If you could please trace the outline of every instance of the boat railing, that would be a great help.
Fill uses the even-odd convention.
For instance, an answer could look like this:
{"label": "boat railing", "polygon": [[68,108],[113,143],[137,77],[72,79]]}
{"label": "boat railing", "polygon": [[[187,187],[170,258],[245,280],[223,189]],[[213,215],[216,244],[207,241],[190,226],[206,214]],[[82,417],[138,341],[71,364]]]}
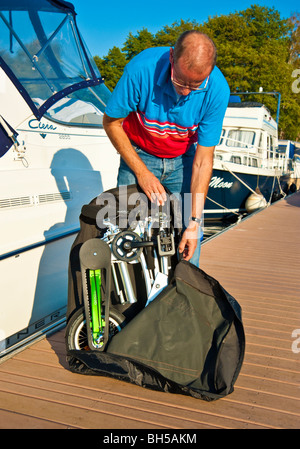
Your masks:
{"label": "boat railing", "polygon": [[[277,147],[268,149],[251,144],[247,144],[248,148],[233,146],[232,147],[221,145],[216,148],[215,158],[221,160],[234,163],[239,165],[243,165],[271,169],[287,170],[288,160],[286,153],[279,152]],[[246,142],[240,142],[235,139],[229,139],[243,144],[244,146]]]}
{"label": "boat railing", "polygon": [[263,159],[263,166],[266,168],[273,169],[286,170],[287,168],[288,162],[288,158],[286,153],[282,153],[278,151],[278,147],[273,149],[269,149],[265,151],[265,156]]}

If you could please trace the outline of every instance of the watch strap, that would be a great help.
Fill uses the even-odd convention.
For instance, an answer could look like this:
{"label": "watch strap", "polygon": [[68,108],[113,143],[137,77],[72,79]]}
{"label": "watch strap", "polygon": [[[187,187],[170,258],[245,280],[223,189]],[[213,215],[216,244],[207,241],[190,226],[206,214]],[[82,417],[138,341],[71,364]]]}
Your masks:
{"label": "watch strap", "polygon": [[191,216],[189,219],[190,221],[194,221],[198,223],[199,224],[203,223],[202,222],[202,219],[195,217]]}

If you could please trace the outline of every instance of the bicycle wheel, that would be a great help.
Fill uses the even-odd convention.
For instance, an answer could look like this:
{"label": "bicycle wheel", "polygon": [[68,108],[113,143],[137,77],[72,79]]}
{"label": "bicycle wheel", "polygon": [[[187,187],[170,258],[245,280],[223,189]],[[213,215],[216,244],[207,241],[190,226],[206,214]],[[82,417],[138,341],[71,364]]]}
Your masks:
{"label": "bicycle wheel", "polygon": [[[85,350],[96,349],[94,348],[90,348],[88,340],[85,315],[84,311],[84,307],[82,307],[72,316],[67,326],[66,331],[66,344],[69,350]],[[109,336],[110,338],[117,333],[121,331],[125,324],[125,317],[119,312],[112,308],[110,311],[109,322]]]}

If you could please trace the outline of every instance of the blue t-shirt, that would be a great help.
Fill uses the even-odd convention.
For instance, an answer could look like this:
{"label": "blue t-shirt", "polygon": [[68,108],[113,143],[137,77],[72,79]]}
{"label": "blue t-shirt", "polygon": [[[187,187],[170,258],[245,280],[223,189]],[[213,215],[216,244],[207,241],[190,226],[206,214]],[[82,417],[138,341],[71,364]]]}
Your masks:
{"label": "blue t-shirt", "polygon": [[125,67],[124,72],[113,92],[105,111],[108,116],[115,118],[124,118],[123,127],[129,138],[147,152],[156,156],[167,158],[179,156],[187,151],[191,144],[196,142],[204,146],[214,146],[218,144],[222,128],[223,120],[228,103],[230,92],[227,82],[219,69],[215,66],[208,79],[201,84],[202,90],[190,92],[187,96],[178,97],[171,81],[170,73],[169,48],[165,47],[158,47],[145,50],[130,61]]}

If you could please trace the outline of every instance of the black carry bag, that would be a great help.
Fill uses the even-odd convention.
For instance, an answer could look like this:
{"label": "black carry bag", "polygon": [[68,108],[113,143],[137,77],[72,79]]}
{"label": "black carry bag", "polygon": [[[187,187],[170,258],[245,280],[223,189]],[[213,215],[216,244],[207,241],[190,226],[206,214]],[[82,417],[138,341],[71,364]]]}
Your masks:
{"label": "black carry bag", "polygon": [[[240,307],[237,301],[214,279],[202,270],[183,260],[174,262],[173,257],[168,285],[144,308],[146,301],[142,301],[142,306],[118,304],[111,292],[113,309],[122,312],[123,320],[119,332],[113,333],[104,350],[85,348],[72,348],[68,343],[68,327],[66,332],[67,358],[71,371],[89,375],[107,376],[160,391],[184,394],[208,401],[219,399],[231,393],[242,365],[245,347],[245,340]],[[92,208],[83,208],[85,215],[81,214],[81,230],[71,250],[69,278],[69,318],[82,304],[81,281],[77,271],[80,267],[78,259],[78,248],[88,239],[101,236],[101,232],[97,227],[91,210],[96,210],[95,202],[91,203]],[[138,295],[138,281],[142,277],[140,272],[136,276],[130,271]],[[127,264],[139,271],[139,264]],[[137,187],[130,186],[129,193]],[[87,209],[90,216],[88,220],[86,216]],[[128,310],[132,311],[125,316]]]}
{"label": "black carry bag", "polygon": [[[109,221],[112,227],[116,226],[122,233],[127,233],[130,227],[134,229],[136,219],[144,219],[155,215],[158,211],[157,207],[151,204],[139,186],[135,184],[118,188],[114,188],[104,192],[88,204],[83,206],[79,217],[80,225],[80,230],[71,248],[69,261],[68,284],[67,321],[84,306],[81,266],[80,268],[80,251],[84,243],[93,238],[103,239],[107,231],[105,220]],[[139,265],[134,263],[128,263],[127,267],[131,280],[131,286],[133,290],[133,295],[139,299],[137,303],[127,301],[125,305],[121,305],[114,283],[112,283],[111,301],[114,308],[124,315],[127,321],[145,306],[147,300],[145,285]],[[168,215],[168,225],[174,230],[174,244],[178,244],[181,233],[181,207],[177,199],[166,189],[169,201],[164,210]],[[153,266],[151,248],[145,247],[147,262],[149,266]],[[171,269],[169,275],[170,277],[177,262],[177,255],[173,253],[170,257]],[[157,226],[153,228],[153,233],[158,234]],[[172,226],[175,221],[176,227]],[[124,257],[125,263],[128,258]]]}

